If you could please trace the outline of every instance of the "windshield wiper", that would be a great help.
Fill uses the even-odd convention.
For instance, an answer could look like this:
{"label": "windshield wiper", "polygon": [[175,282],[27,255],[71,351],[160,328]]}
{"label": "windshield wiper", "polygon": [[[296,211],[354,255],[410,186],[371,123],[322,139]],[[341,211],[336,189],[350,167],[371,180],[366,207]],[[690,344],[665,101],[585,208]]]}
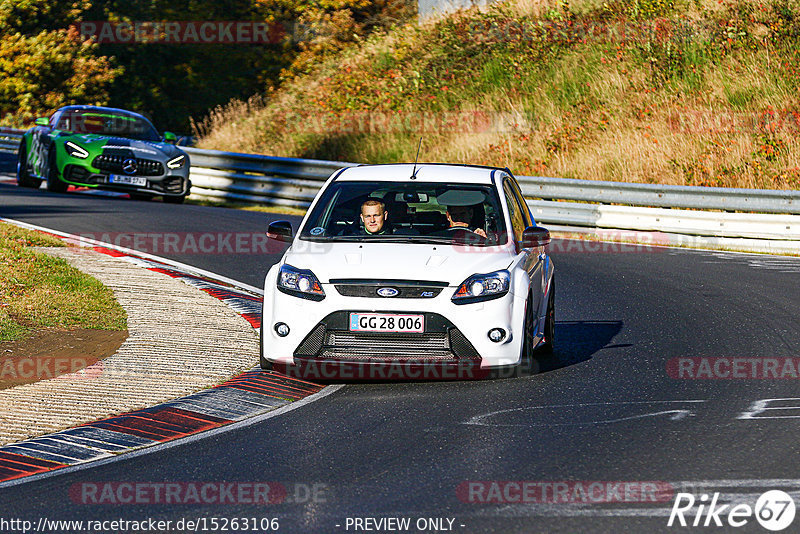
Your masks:
{"label": "windshield wiper", "polygon": [[369,236],[359,235],[357,236],[302,236],[302,240],[321,242],[347,242],[370,243],[397,243],[420,244],[435,244],[469,246],[487,246],[492,244],[488,242],[474,243],[469,243],[446,236],[393,235],[377,235]]}
{"label": "windshield wiper", "polygon": [[449,237],[443,236],[431,236],[409,235],[391,235],[389,236],[372,236],[362,240],[361,242],[391,242],[421,244],[445,244],[449,245],[458,243]]}

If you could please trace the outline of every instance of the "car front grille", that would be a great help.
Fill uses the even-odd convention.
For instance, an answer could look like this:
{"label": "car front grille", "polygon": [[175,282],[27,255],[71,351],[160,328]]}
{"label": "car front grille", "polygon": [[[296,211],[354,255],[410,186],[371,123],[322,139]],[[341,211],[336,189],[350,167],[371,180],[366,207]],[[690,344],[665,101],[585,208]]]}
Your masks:
{"label": "car front grille", "polygon": [[183,191],[183,179],[179,176],[169,176],[160,181],[150,181],[150,188],[152,189],[161,192],[178,194]]}
{"label": "car front grille", "polygon": [[374,363],[387,362],[441,362],[480,361],[480,357],[476,350],[459,329],[441,315],[425,312],[426,333],[384,333],[348,331],[347,326],[350,311],[340,311],[329,315],[314,328],[298,346],[294,352],[294,356],[303,360],[310,359]]}
{"label": "car front grille", "polygon": [[[409,299],[432,298],[437,297],[448,284],[444,282],[414,281],[382,280],[340,279],[330,280],[339,294],[350,297],[381,298],[402,298]],[[391,288],[397,291],[396,295],[389,297],[384,297],[378,294],[379,289]]]}
{"label": "car front grille", "polygon": [[67,165],[64,170],[64,178],[69,181],[83,183],[87,183],[87,179],[90,173],[83,167],[76,165]]}
{"label": "car front grille", "polygon": [[[164,168],[161,162],[153,160],[134,158],[118,155],[111,155],[103,154],[96,157],[93,161],[92,166],[98,169],[109,172],[119,174],[127,174],[135,176],[159,176],[164,174]],[[132,173],[126,173],[123,169],[123,163],[129,159],[134,159],[136,164],[136,170]]]}
{"label": "car front grille", "polygon": [[326,348],[318,357],[324,360],[330,360],[346,362],[380,363],[391,362],[412,362],[416,363],[433,362],[445,362],[450,363],[458,361],[450,351],[424,350],[407,350],[400,352],[384,351],[380,353],[356,351],[345,349],[330,349]]}
{"label": "car front grille", "polygon": [[97,184],[106,184],[106,177],[104,176],[90,173],[86,168],[79,165],[66,165],[63,172],[65,180],[75,183],[94,185]]}
{"label": "car front grille", "polygon": [[161,183],[163,191],[177,194],[183,192],[183,178],[176,176],[172,176],[164,179]]}
{"label": "car front grille", "polygon": [[348,347],[354,349],[362,349],[382,351],[393,351],[439,349],[449,349],[447,336],[443,333],[421,334],[412,335],[408,334],[371,334],[352,332],[330,331],[327,335],[325,345],[336,347]]}

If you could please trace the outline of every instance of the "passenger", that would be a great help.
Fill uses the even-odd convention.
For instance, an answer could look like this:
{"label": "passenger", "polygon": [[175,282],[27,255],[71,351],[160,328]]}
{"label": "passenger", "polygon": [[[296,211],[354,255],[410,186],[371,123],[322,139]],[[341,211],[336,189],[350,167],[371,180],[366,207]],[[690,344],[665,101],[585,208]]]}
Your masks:
{"label": "passenger", "polygon": [[484,238],[488,238],[484,228],[472,227],[471,223],[474,213],[474,207],[465,205],[449,205],[447,208],[446,215],[449,225],[449,229],[463,228],[463,229],[471,231]]}

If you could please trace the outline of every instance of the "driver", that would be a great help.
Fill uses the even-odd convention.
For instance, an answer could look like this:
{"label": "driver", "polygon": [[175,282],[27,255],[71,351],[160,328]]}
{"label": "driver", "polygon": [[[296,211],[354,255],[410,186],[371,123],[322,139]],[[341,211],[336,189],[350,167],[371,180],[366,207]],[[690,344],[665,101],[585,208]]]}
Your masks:
{"label": "driver", "polygon": [[488,238],[484,229],[480,228],[474,228],[470,226],[470,222],[472,221],[475,207],[467,205],[449,205],[447,208],[446,215],[450,228],[463,228],[472,232],[484,238]]}
{"label": "driver", "polygon": [[388,214],[382,201],[374,199],[368,199],[362,204],[360,218],[363,224],[363,230],[366,235],[384,235],[392,233],[390,226],[387,222]]}

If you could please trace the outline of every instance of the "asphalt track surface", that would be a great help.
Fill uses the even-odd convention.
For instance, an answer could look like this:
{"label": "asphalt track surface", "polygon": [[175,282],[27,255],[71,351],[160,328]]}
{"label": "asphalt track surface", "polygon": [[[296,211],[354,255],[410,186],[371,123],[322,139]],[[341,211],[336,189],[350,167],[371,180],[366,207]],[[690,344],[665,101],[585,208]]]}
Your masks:
{"label": "asphalt track surface", "polygon": [[[280,518],[280,532],[356,532],[352,518],[411,517],[410,532],[434,532],[414,528],[419,518],[451,518],[453,532],[660,532],[695,530],[765,532],[752,517],[744,528],[666,528],[675,492],[720,494],[720,502],[752,501],[766,489],[782,489],[797,497],[800,486],[800,397],[797,379],[675,379],[668,372],[668,362],[676,358],[796,358],[800,352],[800,263],[799,259],[672,249],[613,248],[602,252],[561,242],[552,253],[558,283],[556,336],[557,348],[552,357],[539,357],[539,373],[518,378],[459,382],[353,383],[308,405],[258,423],[112,463],[0,489],[0,518],[114,520],[225,518]],[[273,215],[185,205],[179,206],[81,194],[53,194],[0,183],[0,216],[68,232],[263,232]],[[69,495],[83,483],[126,482],[148,483],[199,482],[279,482],[297,496],[281,504],[85,504]],[[490,503],[474,502],[458,490],[470,481],[567,482],[572,492],[576,482],[663,482],[675,490],[662,502],[621,502],[611,490],[603,503],[519,503],[515,493]],[[278,254],[166,254],[162,255],[257,286]],[[305,486],[326,487],[316,499],[305,499]],[[490,496],[477,490],[473,501]],[[788,531],[798,531],[800,516]]]}

